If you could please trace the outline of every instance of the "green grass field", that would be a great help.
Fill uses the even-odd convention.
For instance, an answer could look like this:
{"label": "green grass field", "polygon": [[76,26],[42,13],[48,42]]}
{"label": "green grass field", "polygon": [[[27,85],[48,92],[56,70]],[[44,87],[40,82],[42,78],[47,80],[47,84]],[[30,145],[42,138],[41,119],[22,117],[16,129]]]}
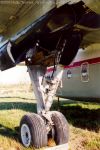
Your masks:
{"label": "green grass field", "polygon": [[[21,144],[19,140],[19,136],[18,127],[19,126],[21,117],[25,114],[31,112],[36,112],[36,102],[34,99],[33,93],[28,89],[30,89],[29,85],[17,85],[15,86],[0,86],[0,150],[26,150]],[[70,131],[70,133],[69,150],[100,150],[100,105],[98,104],[92,103],[88,103],[62,100],[60,103],[61,105],[60,110],[66,117],[69,123]],[[54,104],[52,109],[58,109],[57,105],[57,101],[55,99]],[[32,148],[28,148],[27,150],[32,150]]]}

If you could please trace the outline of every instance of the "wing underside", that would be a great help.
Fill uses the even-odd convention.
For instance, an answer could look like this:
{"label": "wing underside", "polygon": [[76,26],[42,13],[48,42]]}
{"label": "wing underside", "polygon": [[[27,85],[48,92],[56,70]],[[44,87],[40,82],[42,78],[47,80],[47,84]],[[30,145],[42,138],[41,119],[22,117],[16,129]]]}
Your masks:
{"label": "wing underside", "polygon": [[[33,47],[36,42],[36,40],[40,40],[40,44],[44,49],[48,49],[50,51],[54,50],[59,39],[63,34],[69,44],[68,48],[69,47],[71,47],[70,43],[72,43],[69,41],[74,41],[74,44],[78,42],[73,39],[77,39],[78,35],[81,35],[82,39],[83,40],[79,43],[80,47],[86,47],[91,44],[96,43],[100,43],[100,15],[95,13],[96,11],[94,7],[92,7],[93,5],[93,1],[89,1],[89,0],[87,2],[84,0],[84,4],[83,2],[79,0],[69,1],[70,0],[62,1],[55,1],[51,0],[41,1],[40,2],[36,0],[28,1],[24,0],[23,2],[19,1],[0,1],[0,40],[3,41],[10,39],[11,42],[7,41],[5,43],[0,49],[0,69],[3,70],[7,69],[14,66],[18,63],[24,60],[26,54],[29,49]],[[94,4],[94,6],[98,4],[99,6],[100,1],[97,0]],[[71,56],[71,50],[68,49],[68,56],[70,54]],[[85,2],[91,8],[90,10],[85,4]],[[79,48],[79,46],[74,45]],[[97,11],[98,13],[98,8]],[[74,48],[73,51],[74,53]],[[6,62],[4,61],[7,60]]]}

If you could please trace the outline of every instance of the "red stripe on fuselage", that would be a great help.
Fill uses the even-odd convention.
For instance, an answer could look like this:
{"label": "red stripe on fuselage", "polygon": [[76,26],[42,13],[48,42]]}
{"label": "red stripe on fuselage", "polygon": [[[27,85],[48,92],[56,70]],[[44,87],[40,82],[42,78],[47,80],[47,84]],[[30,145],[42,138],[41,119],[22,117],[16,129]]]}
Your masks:
{"label": "red stripe on fuselage", "polygon": [[77,62],[75,62],[71,65],[63,67],[66,68],[64,69],[69,68],[78,67],[82,65],[82,64],[86,62],[90,64],[93,64],[100,63],[100,57],[96,58],[94,58],[81,61]]}
{"label": "red stripe on fuselage", "polygon": [[[77,67],[82,66],[80,65],[86,62],[88,62],[90,64],[95,64],[100,63],[100,57],[99,57],[97,58],[88,59],[76,62],[72,62],[74,63],[72,65],[64,66],[64,69]],[[47,72],[49,72],[53,71],[53,67],[49,68],[48,67]]]}

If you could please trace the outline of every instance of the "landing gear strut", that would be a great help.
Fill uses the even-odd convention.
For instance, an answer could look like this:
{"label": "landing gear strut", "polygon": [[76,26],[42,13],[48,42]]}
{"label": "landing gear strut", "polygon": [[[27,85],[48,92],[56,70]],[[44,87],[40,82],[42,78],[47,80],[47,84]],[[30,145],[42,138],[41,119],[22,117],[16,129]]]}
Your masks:
{"label": "landing gear strut", "polygon": [[48,141],[49,135],[55,141],[56,145],[60,145],[63,144],[68,143],[68,125],[67,121],[63,115],[59,112],[55,111],[50,111],[51,106],[52,106],[54,95],[55,95],[60,82],[62,77],[63,71],[63,67],[59,65],[54,73],[54,75],[53,79],[46,79],[43,81],[46,70],[46,68],[42,66],[37,65],[33,66],[35,65],[31,66],[28,66],[28,70],[32,83],[32,84],[37,101],[37,114],[32,113],[32,114],[27,115],[23,116],[23,117],[20,124],[20,135],[22,143],[25,147],[28,147],[33,146],[37,148],[46,147],[48,143]]}

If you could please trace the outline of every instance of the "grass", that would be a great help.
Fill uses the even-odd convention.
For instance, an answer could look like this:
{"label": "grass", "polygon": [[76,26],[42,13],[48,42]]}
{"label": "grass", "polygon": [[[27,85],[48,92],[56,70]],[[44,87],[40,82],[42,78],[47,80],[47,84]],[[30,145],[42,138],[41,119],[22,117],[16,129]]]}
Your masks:
{"label": "grass", "polygon": [[[36,103],[33,97],[33,93],[32,93],[29,85],[17,85],[13,86],[0,86],[0,150],[25,150],[27,149],[23,147],[19,140],[18,125],[19,127],[21,117],[25,114],[31,112],[36,112]],[[66,117],[69,123],[70,131],[70,137],[69,146],[70,146],[69,150],[99,150],[100,148],[100,105],[95,103],[88,103],[62,100],[60,103],[60,110]],[[55,100],[52,109],[57,109],[57,103]],[[32,148],[28,148],[27,150],[33,150],[32,149]]]}

